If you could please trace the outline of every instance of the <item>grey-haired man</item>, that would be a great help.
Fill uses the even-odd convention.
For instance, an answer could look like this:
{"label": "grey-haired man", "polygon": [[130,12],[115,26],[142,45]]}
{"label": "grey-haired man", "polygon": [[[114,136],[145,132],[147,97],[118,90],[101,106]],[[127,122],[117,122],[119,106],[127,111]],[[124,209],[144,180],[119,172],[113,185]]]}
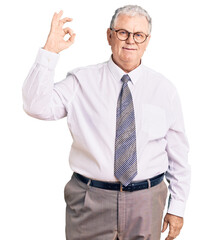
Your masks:
{"label": "grey-haired man", "polygon": [[[52,20],[51,29],[45,46],[39,50],[36,60],[29,73],[23,87],[24,111],[33,117],[45,120],[55,120],[66,117],[73,140],[69,159],[71,168],[74,173],[71,179],[65,186],[66,216],[66,240],[107,240],[114,239],[131,240],[135,239],[160,240],[162,217],[167,195],[167,186],[163,180],[164,174],[168,181],[170,193],[168,209],[163,224],[163,232],[169,224],[169,233],[166,240],[171,240],[178,236],[183,225],[183,217],[189,189],[190,175],[190,167],[187,161],[187,156],[189,147],[185,132],[181,106],[177,91],[172,83],[160,74],[143,65],[141,59],[148,45],[151,35],[151,18],[145,10],[138,6],[129,5],[116,10],[107,33],[107,38],[113,54],[107,62],[91,66],[79,68],[69,72],[63,81],[54,84],[54,72],[60,52],[73,44],[75,35],[69,27],[63,29],[63,25],[73,19],[67,18],[61,19],[63,12],[55,13]],[[68,41],[63,40],[66,34],[70,35]]]}

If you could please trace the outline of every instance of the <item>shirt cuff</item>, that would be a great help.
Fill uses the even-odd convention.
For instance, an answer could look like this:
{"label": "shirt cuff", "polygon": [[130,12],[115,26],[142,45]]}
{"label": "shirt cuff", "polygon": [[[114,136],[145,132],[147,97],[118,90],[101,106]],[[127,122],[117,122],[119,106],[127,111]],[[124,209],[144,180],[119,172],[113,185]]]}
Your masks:
{"label": "shirt cuff", "polygon": [[179,216],[180,217],[184,217],[184,215],[186,204],[181,201],[175,200],[170,198],[169,201],[168,207],[168,211],[167,212],[173,215]]}
{"label": "shirt cuff", "polygon": [[42,48],[39,48],[38,53],[36,59],[36,63],[37,63],[43,66],[48,68],[49,69],[54,70],[56,66],[59,59],[60,55],[56,53],[48,51]]}

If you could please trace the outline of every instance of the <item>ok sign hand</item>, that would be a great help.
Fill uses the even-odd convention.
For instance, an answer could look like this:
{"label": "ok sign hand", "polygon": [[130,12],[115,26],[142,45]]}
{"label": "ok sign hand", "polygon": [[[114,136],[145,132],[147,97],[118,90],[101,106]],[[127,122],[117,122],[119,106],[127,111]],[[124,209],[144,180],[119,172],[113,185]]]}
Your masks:
{"label": "ok sign hand", "polygon": [[[74,43],[75,35],[73,32],[73,30],[68,27],[67,27],[63,29],[63,25],[67,22],[71,22],[72,20],[72,18],[70,18],[66,17],[60,20],[61,17],[63,13],[62,9],[58,14],[56,13],[54,13],[51,24],[51,27],[44,49],[53,52],[58,53],[65,49],[69,47]],[[64,38],[66,34],[70,34],[70,38],[66,41],[65,42]]]}

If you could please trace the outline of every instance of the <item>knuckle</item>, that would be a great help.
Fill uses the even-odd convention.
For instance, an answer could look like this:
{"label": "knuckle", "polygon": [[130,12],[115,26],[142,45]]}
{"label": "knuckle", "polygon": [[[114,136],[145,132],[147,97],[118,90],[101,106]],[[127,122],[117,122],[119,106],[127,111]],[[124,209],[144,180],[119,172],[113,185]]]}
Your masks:
{"label": "knuckle", "polygon": [[176,236],[172,234],[170,234],[168,235],[169,239],[174,239]]}

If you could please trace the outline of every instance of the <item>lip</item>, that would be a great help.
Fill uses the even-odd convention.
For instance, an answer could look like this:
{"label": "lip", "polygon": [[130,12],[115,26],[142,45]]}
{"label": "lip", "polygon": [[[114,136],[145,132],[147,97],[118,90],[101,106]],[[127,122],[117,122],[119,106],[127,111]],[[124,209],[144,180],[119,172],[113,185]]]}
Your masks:
{"label": "lip", "polygon": [[122,49],[129,51],[136,51],[136,49],[132,48],[123,47]]}

